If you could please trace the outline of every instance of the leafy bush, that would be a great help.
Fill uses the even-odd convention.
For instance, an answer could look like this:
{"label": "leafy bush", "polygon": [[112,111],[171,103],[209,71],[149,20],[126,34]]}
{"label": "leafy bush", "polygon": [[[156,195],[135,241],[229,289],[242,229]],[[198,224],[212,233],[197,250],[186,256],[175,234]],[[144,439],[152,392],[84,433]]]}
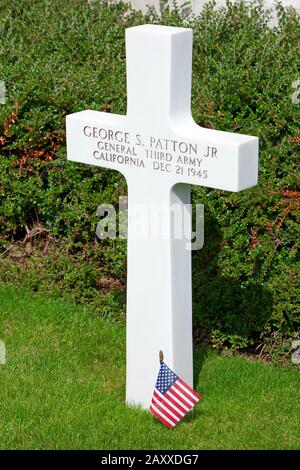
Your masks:
{"label": "leafy bush", "polygon": [[0,266],[1,279],[24,283],[34,288],[92,303],[101,314],[121,320],[125,315],[126,244],[123,240],[97,242],[95,238],[96,210],[100,203],[118,203],[118,197],[126,192],[125,180],[117,172],[66,162],[64,119],[67,114],[88,108],[122,114],[126,112],[125,50],[124,33],[126,27],[144,23],[154,23],[191,27],[194,31],[192,107],[195,120],[202,126],[259,136],[260,142],[259,185],[239,194],[198,187],[193,188],[193,202],[205,204],[205,244],[203,250],[193,254],[194,328],[196,341],[210,341],[214,347],[240,349],[264,344],[277,331],[283,338],[299,332],[299,269],[298,246],[299,190],[297,186],[300,134],[299,128],[300,106],[292,103],[292,83],[300,77],[300,23],[297,14],[278,6],[279,24],[275,27],[269,27],[270,14],[258,0],[247,6],[242,0],[236,4],[228,1],[225,8],[216,11],[213,2],[208,3],[199,17],[191,16],[186,7],[169,10],[164,1],[159,14],[152,9],[144,16],[125,5],[96,2],[46,0],[33,2],[12,0],[9,4],[1,1],[0,34],[0,80],[6,81],[7,103],[0,106],[0,215],[2,255]]}

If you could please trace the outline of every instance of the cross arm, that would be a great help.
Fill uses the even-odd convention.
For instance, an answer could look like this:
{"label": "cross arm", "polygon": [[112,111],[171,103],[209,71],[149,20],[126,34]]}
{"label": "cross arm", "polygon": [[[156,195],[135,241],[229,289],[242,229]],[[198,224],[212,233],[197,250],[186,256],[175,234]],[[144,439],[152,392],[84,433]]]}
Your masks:
{"label": "cross arm", "polygon": [[176,183],[178,174],[181,177],[179,182],[199,185],[223,190],[227,190],[237,192],[256,185],[258,178],[258,160],[259,140],[257,137],[240,134],[235,134],[218,130],[208,129],[198,126],[190,117],[178,126],[176,122],[171,127],[178,141],[184,140],[183,150],[187,149],[184,155],[180,155],[175,156],[176,169],[177,174],[174,183]]}
{"label": "cross arm", "polygon": [[66,117],[67,153],[68,160],[114,169],[124,173],[120,159],[107,158],[109,155],[130,153],[128,141],[129,137],[126,128],[126,116],[112,114],[90,110],[83,111],[71,114]]}
{"label": "cross arm", "polygon": [[120,171],[127,180],[132,176],[153,181],[154,185],[160,181],[168,188],[178,183],[194,184],[223,190],[238,191],[254,186],[257,182],[258,154],[258,138],[239,134],[235,134],[199,127],[189,116],[179,124],[171,119],[169,125],[153,133],[134,122],[130,117],[88,110],[67,116],[67,154],[69,160],[95,165]]}

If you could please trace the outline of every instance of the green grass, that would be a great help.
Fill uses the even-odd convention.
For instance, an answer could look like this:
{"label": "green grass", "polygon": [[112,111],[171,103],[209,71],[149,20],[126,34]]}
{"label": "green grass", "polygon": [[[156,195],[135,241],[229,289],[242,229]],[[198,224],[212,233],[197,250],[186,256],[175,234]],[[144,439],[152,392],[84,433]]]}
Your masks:
{"label": "green grass", "polygon": [[299,399],[300,381],[299,371],[250,361],[240,357],[223,357],[204,350],[196,350],[195,355],[195,377],[196,389],[204,396],[195,411],[172,431],[167,429],[147,412],[125,406],[125,324],[107,322],[90,310],[64,301],[48,300],[43,296],[9,286],[0,286],[0,339],[5,340],[7,351],[7,364],[0,366],[0,445],[2,449],[225,449],[300,449],[300,403]]}

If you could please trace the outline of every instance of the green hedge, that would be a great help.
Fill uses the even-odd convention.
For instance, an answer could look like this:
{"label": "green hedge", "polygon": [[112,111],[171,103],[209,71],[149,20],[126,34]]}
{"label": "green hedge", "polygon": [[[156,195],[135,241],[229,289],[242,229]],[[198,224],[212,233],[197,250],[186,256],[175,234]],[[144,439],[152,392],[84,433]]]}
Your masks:
{"label": "green hedge", "polygon": [[0,201],[1,251],[0,274],[3,281],[22,282],[36,289],[57,293],[84,302],[90,302],[103,315],[123,320],[125,309],[126,263],[126,241],[107,241],[99,243],[95,240],[96,210],[100,203],[117,203],[120,195],[126,194],[126,183],[117,172],[66,162],[64,119],[66,114],[88,108],[122,114],[126,113],[126,93],[124,32],[126,27],[147,22],[191,27],[194,31],[192,108],[195,121],[202,126],[259,136],[260,141],[259,183],[256,187],[238,194],[197,187],[193,188],[193,202],[205,204],[205,245],[201,251],[193,253],[194,328],[196,341],[209,341],[216,347],[244,348],[268,341],[275,336],[288,337],[299,331],[299,236],[299,190],[297,186],[297,162],[300,138],[300,105],[292,104],[293,82],[300,78],[300,18],[293,12],[287,13],[279,6],[279,26],[269,27],[269,13],[257,1],[248,6],[242,1],[217,11],[211,1],[198,18],[190,16],[186,8],[169,11],[162,1],[160,15],[150,9],[146,17],[121,4],[111,5],[107,2],[59,1],[14,1],[1,3],[0,30],[0,80],[6,81],[7,103],[0,106]]}

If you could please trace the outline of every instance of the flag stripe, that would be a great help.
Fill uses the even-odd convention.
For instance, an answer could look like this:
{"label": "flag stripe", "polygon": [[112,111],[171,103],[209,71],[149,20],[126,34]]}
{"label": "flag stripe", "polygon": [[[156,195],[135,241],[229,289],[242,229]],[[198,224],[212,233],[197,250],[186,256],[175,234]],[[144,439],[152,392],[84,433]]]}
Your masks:
{"label": "flag stripe", "polygon": [[161,416],[155,411],[152,405],[150,405],[150,410],[153,415],[169,428],[170,428],[174,427],[170,424]]}
{"label": "flag stripe", "polygon": [[175,382],[172,387],[174,387],[179,395],[182,396],[189,405],[191,407],[195,404],[195,400],[192,400],[186,392],[178,386],[176,382]]}
{"label": "flag stripe", "polygon": [[196,397],[192,396],[191,395],[189,391],[181,384],[177,381],[174,385],[176,385],[177,388],[178,386],[178,390],[180,390],[186,397],[189,400],[194,404],[197,403],[198,399]]}
{"label": "flag stripe", "polygon": [[175,426],[176,423],[173,423],[171,419],[170,421],[152,402],[150,409],[155,416],[166,425],[170,428]]}
{"label": "flag stripe", "polygon": [[168,403],[171,408],[175,411],[183,418],[186,413],[186,411],[174,400],[170,397],[167,397],[166,393],[164,396],[159,390],[155,389],[155,391],[160,398],[161,398]]}
{"label": "flag stripe", "polygon": [[153,397],[152,401],[152,405],[154,404],[159,410],[160,408],[163,414],[176,424],[180,419],[171,411],[161,402],[154,397]]}
{"label": "flag stripe", "polygon": [[155,390],[154,393],[153,399],[155,399],[162,407],[166,409],[166,411],[170,413],[176,421],[177,422],[181,419],[182,415],[181,415],[175,410],[173,406],[170,406],[164,397],[160,397]]}
{"label": "flag stripe", "polygon": [[177,401],[185,408],[187,412],[190,411],[191,407],[183,397],[184,396],[180,396],[176,389],[175,390],[173,386],[169,389],[168,393],[171,393],[175,400]]}
{"label": "flag stripe", "polygon": [[169,389],[169,391],[165,394],[169,397],[173,398],[176,402],[179,405],[184,409],[185,415],[190,409],[190,408],[182,399],[173,389]]}
{"label": "flag stripe", "polygon": [[172,417],[170,413],[169,413],[160,405],[158,401],[154,401],[156,400],[153,398],[152,399],[152,406],[155,406],[158,411],[162,414],[164,418],[168,420],[170,423],[174,425],[177,424],[177,421]]}
{"label": "flag stripe", "polygon": [[187,389],[187,393],[189,393],[195,398],[198,400],[201,398],[200,394],[198,393],[194,390],[186,383],[181,379],[179,378],[177,382],[179,386],[180,385],[181,385]]}

